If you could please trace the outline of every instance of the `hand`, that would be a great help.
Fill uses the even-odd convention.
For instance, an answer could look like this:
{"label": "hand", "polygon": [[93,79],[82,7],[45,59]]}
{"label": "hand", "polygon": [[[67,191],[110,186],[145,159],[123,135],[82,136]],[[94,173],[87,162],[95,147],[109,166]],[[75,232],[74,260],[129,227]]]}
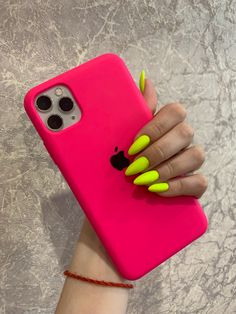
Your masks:
{"label": "hand", "polygon": [[[207,180],[205,176],[199,173],[191,173],[200,168],[203,163],[205,158],[204,151],[200,145],[188,146],[192,143],[194,132],[193,128],[185,120],[187,115],[186,110],[183,106],[177,103],[173,103],[164,106],[154,115],[153,119],[144,126],[137,134],[134,142],[129,149],[128,154],[133,155],[138,154],[126,170],[125,174],[129,176],[139,174],[134,180],[134,184],[139,185],[147,185],[150,192],[154,192],[164,197],[171,197],[181,195],[191,195],[198,198],[206,191],[207,185]],[[157,103],[157,98],[156,93],[151,81],[143,79],[142,86],[144,98],[154,114]]]}

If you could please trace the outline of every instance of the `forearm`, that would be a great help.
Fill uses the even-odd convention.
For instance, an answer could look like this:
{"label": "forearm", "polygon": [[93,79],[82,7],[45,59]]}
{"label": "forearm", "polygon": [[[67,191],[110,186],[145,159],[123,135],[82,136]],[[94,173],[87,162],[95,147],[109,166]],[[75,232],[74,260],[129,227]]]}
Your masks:
{"label": "forearm", "polygon": [[[128,290],[123,288],[101,286],[70,278],[66,278],[62,293],[57,307],[56,314],[73,314],[77,313],[84,314],[107,314],[105,313],[122,314],[126,312],[128,297]],[[69,270],[87,277],[108,281],[119,282],[124,282],[125,280],[119,275],[99,240],[95,235],[89,224],[85,221],[79,240],[76,246],[75,251]]]}

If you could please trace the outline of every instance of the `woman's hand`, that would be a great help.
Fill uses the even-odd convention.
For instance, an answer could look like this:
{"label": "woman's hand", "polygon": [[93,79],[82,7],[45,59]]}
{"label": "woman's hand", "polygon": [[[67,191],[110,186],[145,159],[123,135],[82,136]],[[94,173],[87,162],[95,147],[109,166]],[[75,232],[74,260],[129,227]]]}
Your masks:
{"label": "woman's hand", "polygon": [[[142,128],[136,136],[134,142],[129,149],[128,155],[137,155],[134,160],[125,171],[126,176],[138,174],[133,183],[139,185],[147,185],[150,192],[155,192],[162,196],[169,197],[180,195],[191,195],[200,198],[207,188],[207,180],[205,176],[199,173],[191,173],[200,168],[204,161],[204,151],[199,145],[189,146],[192,143],[194,132],[193,128],[185,121],[187,113],[184,107],[176,102],[165,106],[154,115],[153,119]],[[154,113],[157,103],[156,93],[151,81],[143,78],[145,85],[143,89],[143,95],[148,105]],[[140,86],[144,86],[142,81]]]}

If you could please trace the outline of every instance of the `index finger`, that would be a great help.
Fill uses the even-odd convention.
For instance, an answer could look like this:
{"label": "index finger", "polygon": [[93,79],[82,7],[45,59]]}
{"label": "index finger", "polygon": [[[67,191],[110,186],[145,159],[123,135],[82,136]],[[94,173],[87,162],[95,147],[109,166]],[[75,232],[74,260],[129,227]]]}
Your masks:
{"label": "index finger", "polygon": [[166,105],[159,110],[152,120],[147,123],[136,135],[133,143],[130,147],[128,151],[128,155],[134,155],[141,151],[149,144],[154,142],[160,138],[178,124],[183,121],[186,117],[186,110],[183,106],[178,103],[172,103],[167,105]]}

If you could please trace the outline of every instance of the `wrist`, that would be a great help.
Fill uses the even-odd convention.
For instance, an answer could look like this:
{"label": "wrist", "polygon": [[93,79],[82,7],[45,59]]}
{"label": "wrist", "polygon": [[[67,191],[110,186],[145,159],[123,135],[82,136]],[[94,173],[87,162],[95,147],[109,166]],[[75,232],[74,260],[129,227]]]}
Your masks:
{"label": "wrist", "polygon": [[[106,287],[79,280],[75,280],[74,278],[67,277],[64,286],[57,308],[56,313],[94,313],[96,308],[96,313],[111,313],[116,314],[126,313],[128,298],[128,289],[124,289],[117,287]],[[85,220],[78,242],[76,244],[75,250],[69,270],[71,272],[92,279],[122,283],[126,281],[120,276],[98,238],[89,223]]]}
{"label": "wrist", "polygon": [[117,270],[99,239],[91,226],[87,220],[85,220],[78,242],[76,244],[75,250],[69,270],[78,274],[92,278],[100,280],[119,282],[125,282],[125,279],[121,276]]}

